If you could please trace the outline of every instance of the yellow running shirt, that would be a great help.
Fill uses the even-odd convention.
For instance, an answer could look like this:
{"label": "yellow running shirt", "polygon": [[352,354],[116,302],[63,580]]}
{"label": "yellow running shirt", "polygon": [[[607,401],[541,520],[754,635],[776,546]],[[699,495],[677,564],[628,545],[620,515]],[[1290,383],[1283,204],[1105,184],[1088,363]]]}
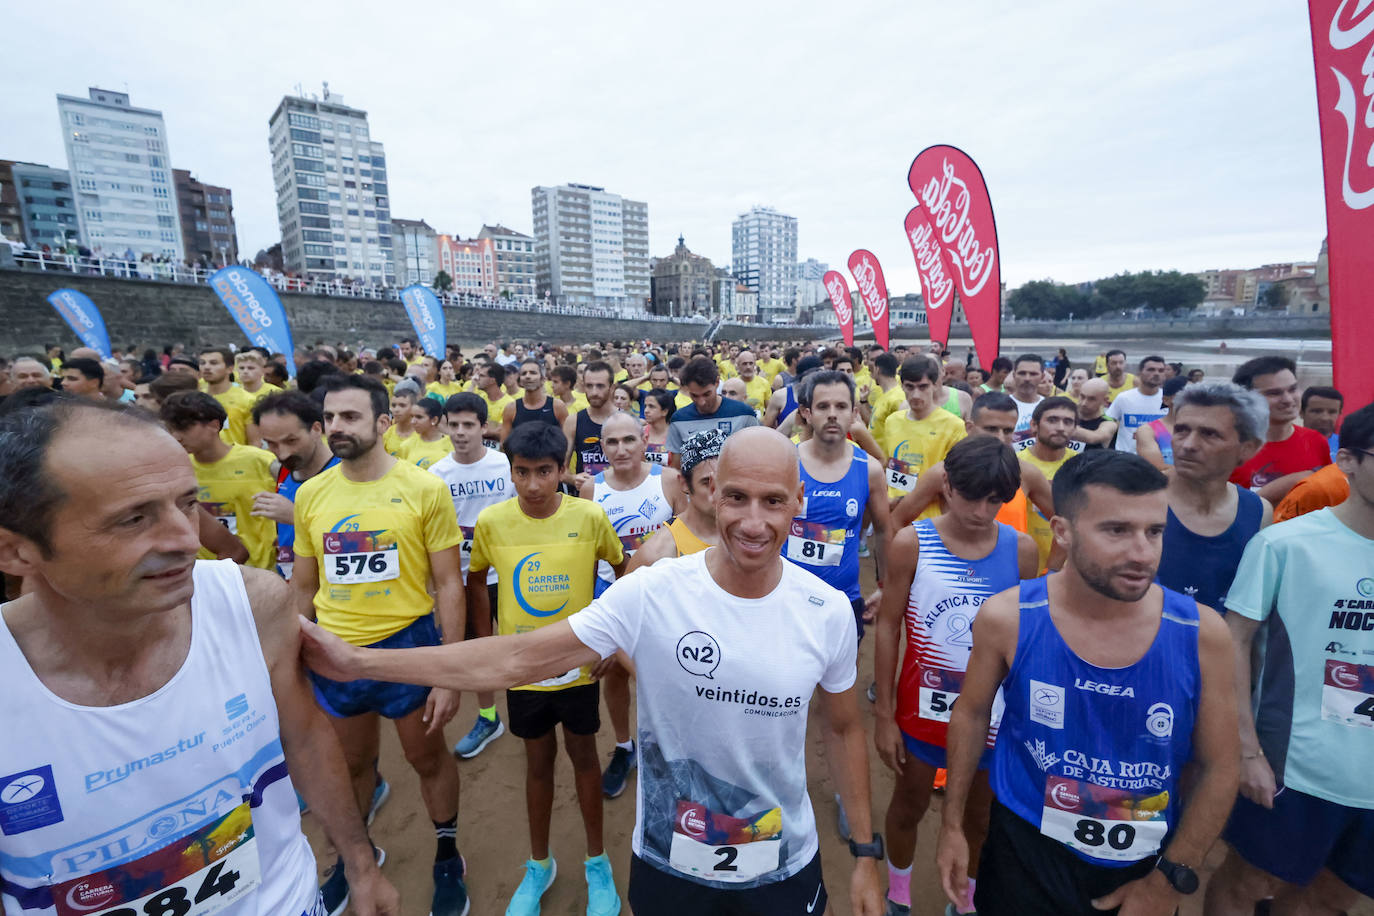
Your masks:
{"label": "yellow running shirt", "polygon": [[870,392],[870,403],[872,410],[870,428],[875,431],[882,431],[885,420],[892,412],[899,409],[905,409],[906,400],[904,390],[900,385],[896,385],[884,392],[880,390],[875,394]]}
{"label": "yellow running shirt", "polygon": [[428,385],[427,396],[437,399],[441,403],[445,403],[450,397],[463,392],[463,386],[461,382],[455,381],[450,383],[436,382]]}
{"label": "yellow running shirt", "polygon": [[[1025,502],[1026,531],[1036,543],[1039,557],[1039,574],[1044,574],[1047,567],[1047,561],[1053,542],[1053,535],[1050,523],[1026,495]],[[1057,460],[1049,461],[1036,457],[1030,447],[1035,440],[1029,439],[1017,444],[1018,448],[1017,454],[1019,459],[1039,469],[1044,475],[1046,479],[1052,481],[1057,471],[1066,461],[1076,456],[1079,452],[1069,448],[1064,449],[1064,454]],[[1075,443],[1081,450],[1082,443]]]}
{"label": "yellow running shirt", "polygon": [[[944,459],[950,448],[966,436],[965,423],[947,411],[937,408],[924,420],[910,419],[909,410],[893,411],[885,421],[879,441],[889,457],[886,470],[889,497],[898,498],[913,490],[919,475]],[[922,512],[918,519],[932,518],[940,514],[940,504],[936,499]]]}
{"label": "yellow running shirt", "polygon": [[[559,621],[585,608],[593,599],[598,559],[615,565],[623,561],[623,548],[603,508],[597,503],[564,495],[552,517],[533,520],[520,509],[518,497],[484,508],[476,520],[468,572],[494,567],[498,578],[498,628],[501,635],[525,633]],[[554,690],[591,683],[590,668],[583,667],[519,689]]]}
{"label": "yellow running shirt", "polygon": [[426,441],[418,435],[414,435],[402,443],[396,456],[398,459],[425,469],[444,457],[452,453],[453,449],[452,443],[448,436],[444,435],[433,441]]}
{"label": "yellow running shirt", "polygon": [[318,560],[319,586],[314,602],[319,624],[354,645],[371,645],[392,635],[433,610],[433,600],[426,587],[431,574],[430,554],[454,547],[463,540],[446,483],[432,473],[398,460],[386,474],[372,482],[348,481],[338,464],[301,484],[295,500],[295,557],[314,557]]}
{"label": "yellow running shirt", "polygon": [[[249,552],[248,566],[274,570],[276,554],[276,525],[270,519],[252,516],[253,498],[258,492],[276,492],[276,480],[271,471],[273,454],[263,449],[234,443],[227,455],[219,461],[207,464],[199,462],[192,455],[191,462],[198,484],[198,500],[208,512],[240,539]],[[202,548],[197,556],[204,559],[215,559],[214,554]]]}
{"label": "yellow running shirt", "polygon": [[1125,375],[1122,386],[1112,387],[1109,381],[1109,390],[1108,403],[1115,399],[1118,395],[1127,390],[1131,390],[1135,387],[1136,377],[1128,371]]}
{"label": "yellow running shirt", "polygon": [[280,393],[283,389],[269,383],[264,382],[256,392],[249,392],[245,389],[243,389],[250,399],[250,405],[255,405],[260,401],[266,397],[273,394]]}
{"label": "yellow running shirt", "polygon": [[403,436],[399,434],[397,427],[393,425],[387,428],[383,436],[383,444],[384,448],[389,454],[397,455],[410,439],[416,435],[413,431]]}
{"label": "yellow running shirt", "polygon": [[251,420],[251,410],[256,398],[235,384],[222,393],[212,395],[228,414],[228,419],[221,431],[221,439],[230,444],[247,444],[247,426]]}
{"label": "yellow running shirt", "polygon": [[767,406],[772,393],[771,383],[763,376],[757,375],[745,384],[747,403],[757,412],[762,412]]}

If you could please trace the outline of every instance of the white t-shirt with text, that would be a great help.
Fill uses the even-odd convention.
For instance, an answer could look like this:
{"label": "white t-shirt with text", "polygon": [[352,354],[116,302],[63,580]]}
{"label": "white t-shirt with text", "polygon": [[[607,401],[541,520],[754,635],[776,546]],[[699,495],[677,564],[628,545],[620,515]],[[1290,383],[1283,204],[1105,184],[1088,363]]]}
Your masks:
{"label": "white t-shirt with text", "polygon": [[[483,456],[472,464],[459,463],[455,454],[448,454],[427,469],[443,479],[449,490],[464,539],[461,546],[461,573],[465,584],[471,555],[473,531],[479,514],[486,507],[515,497],[510,471],[509,460],[503,452],[483,448]],[[487,575],[488,585],[498,582],[495,568],[490,568]]]}
{"label": "white t-shirt with text", "polygon": [[1166,415],[1167,411],[1162,407],[1162,390],[1158,390],[1152,395],[1143,394],[1136,388],[1117,395],[1106,410],[1106,415],[1119,423],[1115,443],[1116,450],[1128,452],[1134,454],[1136,450],[1135,433],[1136,429]]}

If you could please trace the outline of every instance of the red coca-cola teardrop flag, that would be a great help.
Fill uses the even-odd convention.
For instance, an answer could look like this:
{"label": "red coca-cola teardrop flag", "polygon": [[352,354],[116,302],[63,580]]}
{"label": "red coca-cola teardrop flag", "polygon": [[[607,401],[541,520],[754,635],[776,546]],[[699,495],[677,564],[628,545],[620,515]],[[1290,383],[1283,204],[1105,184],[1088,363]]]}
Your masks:
{"label": "red coca-cola teardrop flag", "polygon": [[904,221],[905,232],[910,243],[921,283],[930,339],[947,346],[954,303],[954,288],[953,271],[934,236],[934,230],[923,208],[918,205],[910,210]]}
{"label": "red coca-cola teardrop flag", "polygon": [[1310,0],[1309,7],[1313,44],[1324,173],[1328,237],[1327,246],[1334,386],[1343,392],[1345,405],[1352,410],[1374,401],[1374,373],[1369,370],[1367,343],[1374,335],[1374,248],[1369,241],[1374,238],[1374,78],[1368,75],[1374,67],[1374,5],[1343,0]]}
{"label": "red coca-cola teardrop flag", "polygon": [[860,297],[863,301],[874,332],[875,341],[884,349],[888,349],[889,337],[888,293],[881,267],[876,256],[866,249],[857,249],[848,258],[848,267],[855,280]]}
{"label": "red coca-cola teardrop flag", "polygon": [[823,275],[823,282],[837,317],[844,342],[848,346],[852,346],[854,338],[854,317],[847,282],[838,271],[830,270]]}
{"label": "red coca-cola teardrop flag", "polygon": [[983,176],[973,160],[960,150],[947,144],[927,147],[917,156],[909,169],[908,184],[930,221],[935,238],[951,269],[970,328],[979,360],[986,367],[998,354],[1000,335],[1000,263],[994,216]]}

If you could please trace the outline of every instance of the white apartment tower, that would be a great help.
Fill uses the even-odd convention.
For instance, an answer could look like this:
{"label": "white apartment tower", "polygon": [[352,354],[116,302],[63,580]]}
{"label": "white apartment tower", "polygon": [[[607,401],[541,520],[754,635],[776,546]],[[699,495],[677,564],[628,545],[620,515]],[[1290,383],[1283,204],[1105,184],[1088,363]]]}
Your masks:
{"label": "white apartment tower", "polygon": [[57,101],[71,179],[76,191],[76,209],[81,235],[96,253],[118,257],[132,253],[137,259],[146,254],[180,261],[183,256],[182,236],[165,125],[161,111],[132,107],[128,94],[91,87],[88,99],[58,94]]}
{"label": "white apartment tower", "polygon": [[349,279],[377,285],[394,285],[396,281],[384,146],[370,137],[366,112],[343,104],[341,95],[330,93],[326,83],[322,97],[284,96],[269,120],[272,163],[285,268],[289,272],[318,279]]}
{"label": "white apartment tower", "polygon": [[732,224],[732,271],[743,286],[758,294],[758,312],[760,320],[765,322],[775,318],[794,318],[798,231],[796,218],[782,214],[770,207],[755,206],[748,212],[740,215]]}
{"label": "white apartment tower", "polygon": [[650,295],[647,204],[622,198],[597,186],[569,184],[556,187],[539,186],[532,189],[532,201],[537,294],[561,305],[591,305],[645,309]]}

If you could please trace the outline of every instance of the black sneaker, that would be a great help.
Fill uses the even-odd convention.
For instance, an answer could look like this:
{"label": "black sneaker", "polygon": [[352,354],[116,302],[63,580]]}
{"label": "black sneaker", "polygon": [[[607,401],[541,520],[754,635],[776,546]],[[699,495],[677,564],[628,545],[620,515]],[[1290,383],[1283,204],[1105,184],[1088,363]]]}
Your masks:
{"label": "black sneaker", "polygon": [[[320,892],[326,916],[339,916],[348,905],[350,894],[343,861],[341,856],[332,867],[326,872],[325,879],[320,888]],[[379,868],[385,861],[386,855],[384,850],[378,847],[373,848]]]}
{"label": "black sneaker", "polygon": [[629,771],[637,765],[637,748],[629,750],[617,746],[612,753],[612,758],[603,775],[603,794],[609,798],[615,798],[624,792],[627,783]]}
{"label": "black sneaker", "polygon": [[463,878],[465,874],[465,863],[460,856],[440,862],[436,862],[433,868],[434,888],[430,912],[430,916],[466,916],[469,910],[470,903]]}

